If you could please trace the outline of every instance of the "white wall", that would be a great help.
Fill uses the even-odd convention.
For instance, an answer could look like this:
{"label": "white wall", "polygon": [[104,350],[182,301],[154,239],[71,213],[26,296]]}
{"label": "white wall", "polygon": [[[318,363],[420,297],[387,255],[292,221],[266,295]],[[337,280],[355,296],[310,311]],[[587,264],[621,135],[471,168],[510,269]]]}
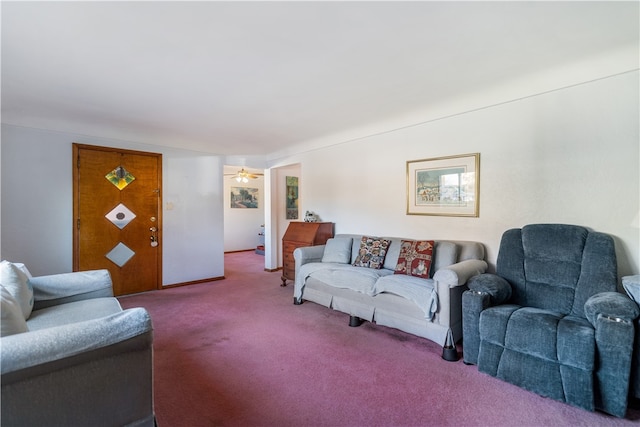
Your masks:
{"label": "white wall", "polygon": [[[378,134],[342,143],[337,139],[332,147],[320,148],[272,161],[270,166],[293,163],[302,164],[301,209],[318,211],[325,220],[336,222],[336,233],[362,233],[423,238],[476,240],[484,243],[488,251],[488,261],[494,266],[502,233],[507,229],[533,223],[566,223],[582,225],[613,236],[616,243],[620,276],[639,273],[639,231],[637,217],[640,210],[639,139],[639,75],[638,70],[519,98],[513,101],[496,104],[492,102],[483,107],[396,130],[392,128]],[[418,216],[406,215],[406,160],[480,152],[480,218]]]}
{"label": "white wall", "polygon": [[[258,178],[251,180],[247,183],[240,183],[228,177],[224,178],[224,250],[225,252],[255,249],[259,242],[259,238],[258,234],[261,230],[260,226],[265,224],[265,208],[264,185],[264,178],[260,175]],[[258,188],[258,208],[241,209],[239,208],[230,208],[230,203],[231,187]]]}
{"label": "white wall", "polygon": [[25,262],[34,275],[68,272],[72,270],[72,142],[161,153],[163,157],[163,284],[167,285],[224,276],[223,246],[222,163],[218,157],[180,150],[21,127],[2,124],[2,147],[2,175],[1,252],[4,259]]}

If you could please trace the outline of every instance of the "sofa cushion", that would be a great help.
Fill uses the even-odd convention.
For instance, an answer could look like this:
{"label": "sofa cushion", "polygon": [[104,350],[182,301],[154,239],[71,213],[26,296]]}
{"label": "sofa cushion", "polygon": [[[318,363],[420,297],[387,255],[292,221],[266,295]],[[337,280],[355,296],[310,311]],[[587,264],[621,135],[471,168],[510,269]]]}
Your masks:
{"label": "sofa cushion", "polygon": [[413,302],[423,311],[426,319],[431,321],[438,308],[438,296],[434,286],[433,279],[420,278],[412,276],[392,274],[379,278],[375,284],[374,289],[374,295],[385,293],[397,295]]}
{"label": "sofa cushion", "polygon": [[374,269],[370,268],[356,267],[349,265],[334,263],[332,264],[322,263],[320,268],[315,268],[313,264],[307,264],[303,267],[309,265],[309,267],[300,270],[302,275],[306,277],[312,277],[337,288],[343,288],[352,290],[369,295],[373,295],[375,283],[382,277],[386,275],[392,275],[391,271],[384,269]]}
{"label": "sofa cushion", "polygon": [[28,331],[27,325],[21,308],[17,301],[5,287],[0,285],[0,313],[1,317],[0,322],[1,327],[0,336],[4,337],[10,335],[26,332]]}
{"label": "sofa cushion", "polygon": [[394,273],[413,276],[425,279],[428,279],[430,270],[434,245],[434,240],[423,240],[419,241],[409,240],[402,240],[400,252]]}
{"label": "sofa cushion", "polygon": [[359,267],[365,267],[375,269],[381,269],[383,266],[388,247],[389,247],[390,241],[379,237],[367,236],[363,236],[361,240],[358,255],[352,265]]}
{"label": "sofa cushion", "polygon": [[71,302],[64,304],[49,307],[33,311],[32,315],[27,322],[28,330],[36,330],[95,319],[123,311],[117,299],[113,297],[105,297]]}
{"label": "sofa cushion", "polygon": [[351,261],[352,237],[338,237],[328,239],[326,243],[322,259],[322,262],[329,262],[347,264]]}
{"label": "sofa cushion", "polygon": [[27,275],[20,266],[5,260],[0,262],[0,284],[5,287],[8,292],[13,296],[18,303],[20,307],[25,320],[28,319],[32,311],[34,301],[33,294],[33,289],[29,282],[29,279]]}

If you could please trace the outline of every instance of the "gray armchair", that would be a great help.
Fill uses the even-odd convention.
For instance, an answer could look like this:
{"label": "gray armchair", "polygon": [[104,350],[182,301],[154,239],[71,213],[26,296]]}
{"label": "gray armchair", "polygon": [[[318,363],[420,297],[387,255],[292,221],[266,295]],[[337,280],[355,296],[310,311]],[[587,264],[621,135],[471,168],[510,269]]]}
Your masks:
{"label": "gray armchair", "polygon": [[152,377],[152,328],[150,316],[144,308],[122,310],[117,299],[113,298],[110,275],[106,270],[101,270],[36,277],[31,277],[24,266],[3,261],[1,265],[0,292],[2,299],[2,337],[0,341],[1,393],[1,417],[3,426],[130,426],[154,426]]}
{"label": "gray armchair", "polygon": [[480,371],[544,396],[592,411],[598,409],[618,417],[626,415],[634,337],[634,320],[640,313],[639,307],[625,295],[616,292],[617,282],[616,257],[612,237],[577,226],[556,224],[536,224],[506,231],[502,236],[495,274],[483,274],[468,281],[469,290],[463,294],[463,355],[465,363],[478,365]]}

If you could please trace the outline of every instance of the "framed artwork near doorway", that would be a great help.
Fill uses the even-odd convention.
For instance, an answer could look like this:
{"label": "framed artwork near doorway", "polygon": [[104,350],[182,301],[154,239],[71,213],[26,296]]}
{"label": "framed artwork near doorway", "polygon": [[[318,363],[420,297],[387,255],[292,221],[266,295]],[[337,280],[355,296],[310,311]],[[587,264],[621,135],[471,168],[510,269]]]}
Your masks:
{"label": "framed artwork near doorway", "polygon": [[294,220],[299,218],[298,204],[298,177],[286,176],[286,219],[290,220]]}
{"label": "framed artwork near doorway", "polygon": [[230,208],[240,208],[244,209],[249,208],[249,209],[258,208],[259,202],[258,203],[259,190],[258,188],[238,187],[231,187]]}

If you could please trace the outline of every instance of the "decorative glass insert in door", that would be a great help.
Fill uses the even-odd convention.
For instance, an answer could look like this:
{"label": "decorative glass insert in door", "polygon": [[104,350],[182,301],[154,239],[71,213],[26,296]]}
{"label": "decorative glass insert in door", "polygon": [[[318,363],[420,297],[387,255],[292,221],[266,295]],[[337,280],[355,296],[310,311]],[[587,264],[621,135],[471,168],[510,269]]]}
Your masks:
{"label": "decorative glass insert in door", "polygon": [[135,252],[125,245],[120,242],[109,252],[106,255],[107,258],[114,263],[119,267],[123,267],[135,254]]}
{"label": "decorative glass insert in door", "polygon": [[124,189],[130,183],[135,180],[135,177],[122,166],[119,166],[104,177],[120,190]]}
{"label": "decorative glass insert in door", "polygon": [[120,204],[107,214],[105,216],[106,218],[119,228],[122,229],[128,225],[136,216],[132,211],[127,208],[124,204],[120,203]]}

